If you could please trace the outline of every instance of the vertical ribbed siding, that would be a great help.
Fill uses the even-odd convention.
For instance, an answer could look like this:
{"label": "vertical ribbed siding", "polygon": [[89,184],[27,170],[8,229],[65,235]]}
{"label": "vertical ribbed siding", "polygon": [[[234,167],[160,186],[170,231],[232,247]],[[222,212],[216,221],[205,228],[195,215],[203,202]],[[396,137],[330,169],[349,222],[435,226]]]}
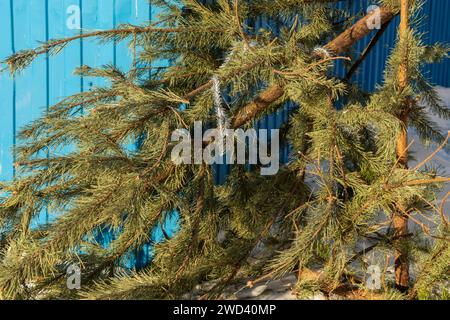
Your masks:
{"label": "vertical ribbed siding", "polygon": [[[132,58],[125,43],[99,46],[92,42],[80,40],[74,43],[59,55],[49,59],[42,57],[15,80],[4,73],[0,75],[0,180],[10,180],[14,175],[13,158],[10,151],[15,142],[15,134],[18,128],[38,116],[42,110],[64,97],[104,83],[101,79],[81,78],[72,76],[73,69],[85,63],[94,66],[113,63],[123,70],[129,68]],[[147,0],[0,0],[0,61],[18,50],[36,46],[38,41],[70,36],[77,32],[66,28],[67,8],[72,4],[80,5],[82,26],[88,30],[112,28],[121,23],[140,24],[155,16],[156,11],[152,9]],[[395,41],[398,17],[390,26],[359,70],[352,79],[362,85],[363,89],[370,91],[382,81],[384,66]],[[423,10],[428,17],[423,23],[424,38],[427,43],[440,42],[450,42],[450,0],[427,0]],[[426,67],[428,77],[435,84],[450,87],[450,59],[446,59],[442,64]],[[290,103],[273,115],[257,121],[256,127],[268,129],[278,128],[288,120],[289,114],[295,106]],[[141,250],[131,253],[127,261],[127,266],[143,267],[151,258],[151,249],[148,244]],[[365,12],[370,0],[351,0],[338,4],[338,8],[350,8],[354,12]],[[216,182],[223,182],[230,169],[230,166],[215,166]],[[261,18],[254,22],[258,26],[270,27],[276,32],[278,27],[275,22]],[[370,41],[370,36],[357,44],[355,55],[359,54]],[[166,230],[174,230],[176,215],[166,222]],[[102,242],[107,244],[115,238],[113,234],[104,232]],[[337,65],[337,74],[342,77],[345,73],[344,65],[340,61]],[[281,158],[283,162],[287,161],[289,150],[286,146],[282,151]],[[156,230],[153,236],[156,241],[162,239],[162,233]],[[165,60],[158,65],[168,64]]]}
{"label": "vertical ribbed siding", "polygon": [[[79,40],[75,42],[59,55],[49,58],[41,57],[19,76],[12,78],[6,73],[0,74],[0,161],[0,181],[11,180],[14,174],[13,159],[10,151],[15,142],[15,133],[24,125],[39,116],[48,106],[57,102],[62,98],[71,94],[88,90],[93,86],[102,84],[101,80],[95,79],[85,79],[71,75],[75,68],[86,63],[95,66],[111,63],[118,63],[123,70],[128,69],[131,58],[126,44],[99,46],[95,42]],[[150,5],[147,0],[2,0],[0,4],[0,61],[19,50],[37,46],[39,41],[76,35],[77,30],[69,30],[66,24],[68,16],[67,8],[72,5],[78,5],[81,10],[81,25],[86,30],[111,28],[120,23],[140,24],[148,21],[151,15]]]}

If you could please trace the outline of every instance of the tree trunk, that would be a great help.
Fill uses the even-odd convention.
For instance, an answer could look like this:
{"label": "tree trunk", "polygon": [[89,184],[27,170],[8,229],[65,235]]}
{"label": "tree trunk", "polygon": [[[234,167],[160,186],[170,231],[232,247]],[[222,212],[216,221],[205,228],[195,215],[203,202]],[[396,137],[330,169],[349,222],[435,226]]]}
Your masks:
{"label": "tree trunk", "polygon": [[[408,218],[406,214],[407,210],[402,204],[397,204],[398,210],[393,218],[394,235],[399,238],[396,245],[396,249],[394,261],[395,269],[395,283],[398,290],[405,292],[409,286],[409,263],[406,250],[401,244],[404,239],[404,235],[408,234]],[[403,126],[400,134],[397,139],[396,152],[397,154],[398,166],[404,168],[408,168],[408,137],[407,133],[408,119],[409,100],[407,100],[398,117]],[[399,32],[399,41],[406,41],[406,33],[409,28],[409,14],[410,0],[401,0],[401,16]],[[399,67],[398,75],[399,87],[400,94],[408,85],[408,57],[405,55]]]}

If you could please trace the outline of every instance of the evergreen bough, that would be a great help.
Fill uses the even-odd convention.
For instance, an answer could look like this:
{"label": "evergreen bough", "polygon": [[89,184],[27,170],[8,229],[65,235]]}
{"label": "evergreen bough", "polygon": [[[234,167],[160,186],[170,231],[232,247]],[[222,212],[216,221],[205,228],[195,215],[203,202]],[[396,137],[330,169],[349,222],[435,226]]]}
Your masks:
{"label": "evergreen bough", "polygon": [[[68,298],[113,299],[182,298],[201,282],[212,281],[215,285],[201,298],[215,298],[236,279],[270,279],[295,271],[299,278],[295,290],[301,298],[316,290],[329,293],[339,290],[358,297],[365,297],[364,271],[369,251],[388,258],[400,254],[407,268],[414,266],[414,276],[409,277],[407,286],[397,278],[394,284],[386,280],[375,296],[385,298],[433,298],[449,281],[449,226],[442,207],[435,205],[436,193],[448,179],[429,165],[434,153],[416,168],[407,168],[407,148],[399,154],[399,139],[407,126],[415,128],[423,140],[445,145],[447,139],[429,118],[429,112],[450,120],[450,109],[443,105],[421,71],[424,64],[448,57],[447,45],[425,46],[418,31],[421,1],[380,0],[382,30],[370,30],[367,25],[370,14],[353,15],[332,5],[339,1],[283,0],[221,0],[202,3],[193,0],[153,1],[154,5],[165,8],[157,22],[140,26],[122,25],[116,29],[86,33],[66,39],[54,39],[35,49],[18,52],[4,61],[12,75],[27,67],[39,54],[56,55],[73,41],[91,37],[102,43],[128,41],[135,60],[129,73],[110,65],[95,68],[83,65],[75,72],[79,75],[108,79],[106,86],[66,97],[21,131],[15,151],[17,174],[12,182],[0,185],[2,194],[0,201],[0,297],[4,299]],[[216,124],[211,78],[218,77],[223,90],[230,98],[228,114],[233,128],[248,127],[255,120],[283,107],[288,102],[298,106],[282,129],[283,141],[291,145],[290,159],[275,176],[261,176],[257,167],[234,165],[224,185],[215,185],[211,165],[175,165],[171,160],[171,133],[178,128],[192,128],[194,121]],[[400,11],[412,21],[404,24],[385,69],[384,82],[373,93],[365,92],[354,82],[333,76],[334,60],[344,60],[353,74],[367,54],[356,57],[352,46],[366,35],[375,34],[373,42]],[[178,215],[179,231],[154,246],[153,262],[145,269],[126,272],[117,263],[131,251],[151,241],[151,232],[172,215]],[[70,291],[66,285],[66,268],[76,262],[82,268],[82,291]],[[261,16],[269,17],[281,27],[278,33],[268,28],[254,29],[250,23]],[[107,248],[96,241],[99,230],[104,229],[117,235]],[[30,226],[44,208],[54,217],[48,225]],[[412,225],[406,234],[395,226],[399,217]],[[161,59],[170,60],[169,67],[152,67]],[[138,148],[129,148],[137,140]]]}

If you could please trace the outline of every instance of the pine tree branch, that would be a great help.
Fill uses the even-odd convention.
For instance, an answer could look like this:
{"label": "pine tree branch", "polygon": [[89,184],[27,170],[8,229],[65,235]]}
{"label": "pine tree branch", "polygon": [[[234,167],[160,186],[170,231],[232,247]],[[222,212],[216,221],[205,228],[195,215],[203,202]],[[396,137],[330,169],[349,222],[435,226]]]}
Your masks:
{"label": "pine tree branch", "polygon": [[377,32],[368,45],[356,61],[349,70],[346,75],[344,79],[347,81],[351,81],[350,80],[362,63],[367,57],[372,50],[378,42],[389,26],[393,19],[390,19],[382,25],[381,29],[377,31]]}
{"label": "pine tree branch", "polygon": [[[344,52],[353,45],[360,40],[369,34],[374,30],[369,28],[370,20],[376,12],[368,14],[359,20],[351,27],[346,30],[325,46],[325,48],[334,54],[339,54]],[[387,7],[380,7],[380,16],[381,24],[383,25],[390,21],[394,18],[395,14],[393,10]]]}
{"label": "pine tree branch", "polygon": [[233,6],[236,22],[238,26],[239,32],[242,39],[245,43],[247,47],[247,48],[251,48],[249,40],[247,35],[244,31],[239,14],[239,0],[233,0]]}
{"label": "pine tree branch", "polygon": [[415,166],[416,167],[412,170],[417,170],[433,159],[439,152],[440,151],[444,148],[448,141],[450,137],[450,130],[449,130],[445,139],[437,149],[435,150],[426,158],[421,162]]}
{"label": "pine tree branch", "polygon": [[[228,277],[224,280],[216,284],[210,291],[211,293],[215,293],[219,295],[226,287],[237,275],[243,264],[249,257],[251,253],[267,235],[270,231],[272,227],[277,221],[281,215],[286,209],[288,205],[299,188],[299,181],[297,181],[292,187],[288,197],[284,204],[276,214],[272,216],[270,220],[259,234],[253,241],[251,248],[244,253],[236,263],[232,271]],[[208,298],[211,294],[205,294],[199,299],[203,300]],[[257,282],[262,281],[259,279],[254,281]]]}
{"label": "pine tree branch", "polygon": [[198,244],[198,236],[201,218],[205,205],[205,198],[204,191],[205,187],[204,182],[204,178],[206,169],[204,164],[203,164],[200,171],[199,176],[199,189],[197,197],[193,220],[191,234],[191,241],[189,247],[181,265],[175,274],[175,280],[179,279],[188,265],[193,254],[194,249]]}
{"label": "pine tree branch", "polygon": [[[244,106],[235,118],[233,122],[236,125],[242,125],[253,119],[253,117],[268,108],[270,105],[284,95],[284,89],[279,85],[272,85],[261,93],[254,101]],[[371,19],[373,13],[370,13],[362,18],[351,27],[342,33],[324,47],[333,54],[338,54],[345,51],[357,42],[373,31],[369,28],[368,23],[369,19]],[[392,9],[385,7],[381,7],[381,20],[382,26],[393,19],[396,14]]]}
{"label": "pine tree branch", "polygon": [[[396,140],[396,152],[398,164],[401,168],[408,168],[408,135],[407,128],[408,126],[410,101],[409,96],[404,102],[402,108],[398,113],[398,118],[402,124],[401,130]],[[408,291],[409,285],[409,261],[408,252],[399,244],[395,251],[394,261],[395,269],[395,284],[397,289],[402,292]],[[399,43],[400,47],[407,46],[407,34],[410,26],[409,21],[409,17],[411,6],[410,0],[401,0],[400,22],[399,31]],[[394,233],[399,235],[408,233],[408,220],[407,209],[400,201],[394,205],[399,209],[393,214],[392,223],[394,227]],[[397,76],[398,82],[398,94],[401,95],[408,85],[410,80],[409,69],[408,52],[403,50]]]}

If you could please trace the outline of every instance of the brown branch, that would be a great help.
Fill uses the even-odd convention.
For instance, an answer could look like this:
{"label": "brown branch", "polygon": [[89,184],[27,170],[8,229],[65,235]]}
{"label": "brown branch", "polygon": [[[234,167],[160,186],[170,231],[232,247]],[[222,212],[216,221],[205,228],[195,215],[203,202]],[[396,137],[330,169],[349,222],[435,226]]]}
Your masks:
{"label": "brown branch", "polygon": [[[396,153],[399,167],[408,169],[408,134],[407,130],[409,117],[409,110],[410,99],[406,98],[400,111],[397,117],[401,121],[402,125],[401,131],[396,140]],[[395,247],[394,261],[395,275],[395,285],[398,290],[405,293],[409,288],[409,280],[410,274],[408,253],[404,248],[400,242]],[[401,201],[396,202],[397,211],[393,215],[392,219],[394,230],[394,234],[403,234],[408,233],[408,221],[411,216],[407,214],[407,208],[403,208]],[[410,0],[401,0],[400,24],[399,29],[399,42],[401,46],[405,46],[407,33],[409,26]],[[398,93],[400,94],[407,88],[409,80],[408,67],[408,53],[403,51],[397,75],[398,81]]]}
{"label": "brown branch", "polygon": [[366,58],[368,55],[378,42],[381,37],[385,32],[392,21],[392,19],[390,19],[382,25],[381,29],[377,32],[368,45],[347,73],[344,79],[347,81],[349,81],[361,64]]}

